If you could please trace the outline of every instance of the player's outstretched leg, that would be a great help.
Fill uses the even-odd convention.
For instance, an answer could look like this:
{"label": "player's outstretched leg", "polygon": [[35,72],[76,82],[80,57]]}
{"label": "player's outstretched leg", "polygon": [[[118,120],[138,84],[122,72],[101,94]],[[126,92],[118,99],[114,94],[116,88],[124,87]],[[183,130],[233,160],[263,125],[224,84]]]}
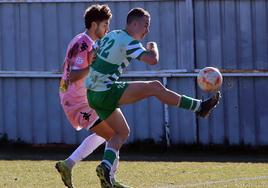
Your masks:
{"label": "player's outstretched leg", "polygon": [[196,114],[201,117],[205,118],[208,117],[213,108],[215,108],[217,104],[218,104],[221,97],[221,94],[219,90],[216,94],[215,94],[210,98],[201,102],[200,106],[200,110],[197,111]]}
{"label": "player's outstretched leg", "polygon": [[151,96],[154,96],[162,102],[169,105],[176,106],[183,109],[189,110],[194,112],[199,116],[205,118],[209,115],[212,110],[219,102],[221,95],[219,91],[215,95],[208,99],[204,101],[183,95],[177,93],[164,87],[159,81],[136,81],[134,82],[128,82],[128,86],[120,99],[119,103],[120,105],[133,103]]}
{"label": "player's outstretched leg", "polygon": [[99,164],[96,169],[97,176],[99,177],[101,183],[101,187],[104,188],[113,188],[112,181],[111,183],[110,176],[110,172],[109,168],[105,165],[106,164],[102,162],[102,163]]}
{"label": "player's outstretched leg", "polygon": [[73,188],[72,182],[72,178],[71,169],[67,167],[67,164],[66,166],[65,161],[60,161],[56,163],[55,168],[57,169],[61,176],[62,180],[66,187],[67,186],[69,188]]}

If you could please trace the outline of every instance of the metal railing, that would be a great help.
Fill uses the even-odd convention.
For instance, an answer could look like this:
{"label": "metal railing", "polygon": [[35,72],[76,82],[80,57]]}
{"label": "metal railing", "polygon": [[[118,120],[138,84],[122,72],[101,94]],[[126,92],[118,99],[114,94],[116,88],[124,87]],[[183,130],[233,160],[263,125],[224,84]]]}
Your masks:
{"label": "metal railing", "polygon": [[[153,77],[157,78],[166,77],[196,77],[198,73],[199,69],[195,69],[193,72],[189,72],[185,69],[180,69],[176,70],[170,70],[148,71],[128,71],[123,74],[122,77],[126,78],[137,77],[147,77],[145,78]],[[0,78],[60,78],[62,74],[61,72],[53,71],[2,71],[4,70],[0,71]],[[221,70],[222,75],[225,77],[268,77],[268,71],[266,70]]]}

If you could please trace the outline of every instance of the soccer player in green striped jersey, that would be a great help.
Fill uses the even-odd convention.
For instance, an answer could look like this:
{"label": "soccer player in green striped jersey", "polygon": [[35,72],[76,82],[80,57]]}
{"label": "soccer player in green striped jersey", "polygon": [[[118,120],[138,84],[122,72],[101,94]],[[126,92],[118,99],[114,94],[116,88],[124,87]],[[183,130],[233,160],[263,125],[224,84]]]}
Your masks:
{"label": "soccer player in green striped jersey", "polygon": [[149,31],[150,21],[150,14],[145,10],[141,8],[134,8],[128,13],[126,27],[124,30],[115,30],[110,32],[98,42],[96,58],[90,68],[89,74],[85,82],[87,89],[87,95],[90,106],[95,109],[101,119],[107,122],[109,126],[116,132],[108,142],[108,146],[105,150],[103,159],[100,165],[97,166],[96,171],[103,187],[112,187],[113,184],[109,177],[110,170],[119,153],[121,147],[128,137],[130,130],[127,122],[119,107],[121,105],[134,103],[140,100],[153,96],[162,102],[166,104],[175,106],[196,112],[197,116],[207,117],[213,108],[218,104],[220,97],[219,92],[210,98],[204,101],[179,94],[166,88],[158,81],[149,81],[119,82],[117,81],[122,73],[123,69],[129,65],[133,58],[150,65],[156,65],[159,61],[159,54],[156,42],[148,42],[145,49],[140,41],[144,38]]}

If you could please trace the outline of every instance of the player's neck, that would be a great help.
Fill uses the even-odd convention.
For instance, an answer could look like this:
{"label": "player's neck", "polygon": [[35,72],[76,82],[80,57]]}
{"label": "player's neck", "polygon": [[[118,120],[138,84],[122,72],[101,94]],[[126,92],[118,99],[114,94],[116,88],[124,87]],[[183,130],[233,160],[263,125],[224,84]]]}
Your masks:
{"label": "player's neck", "polygon": [[136,33],[132,30],[130,26],[126,26],[126,28],[124,29],[128,34],[129,35],[133,38],[137,40],[138,40],[136,36]]}
{"label": "player's neck", "polygon": [[95,32],[91,31],[93,30],[88,29],[87,28],[85,33],[94,41],[94,42],[98,39],[96,35],[95,36]]}

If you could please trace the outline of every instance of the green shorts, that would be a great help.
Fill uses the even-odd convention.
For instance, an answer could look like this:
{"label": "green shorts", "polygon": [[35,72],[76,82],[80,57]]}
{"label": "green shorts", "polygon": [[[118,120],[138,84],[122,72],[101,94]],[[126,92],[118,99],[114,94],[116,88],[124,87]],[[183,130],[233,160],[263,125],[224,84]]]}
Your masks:
{"label": "green shorts", "polygon": [[125,90],[128,86],[128,83],[124,82],[115,82],[111,87],[111,89],[106,91],[97,91],[87,90],[87,96],[90,106],[96,111],[98,115],[101,120],[104,120],[109,117],[112,113],[119,105],[118,103],[121,97]]}

